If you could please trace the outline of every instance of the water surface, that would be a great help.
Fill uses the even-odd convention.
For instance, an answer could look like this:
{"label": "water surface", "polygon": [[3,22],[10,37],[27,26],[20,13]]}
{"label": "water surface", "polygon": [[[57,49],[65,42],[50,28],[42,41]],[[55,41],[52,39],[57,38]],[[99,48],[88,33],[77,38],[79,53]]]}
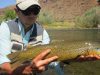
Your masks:
{"label": "water surface", "polygon": [[[63,46],[61,47],[66,47],[68,49],[72,49],[82,47],[89,46],[93,46],[91,45],[98,47],[96,48],[100,48],[100,29],[49,29],[47,30],[49,34],[51,39],[51,43],[54,41],[61,42],[58,44]],[[89,61],[85,62],[73,62],[68,65],[69,64],[65,65],[64,69],[65,75],[100,75],[100,61]],[[48,70],[50,71],[45,74],[52,75],[56,75],[55,71],[53,70]]]}

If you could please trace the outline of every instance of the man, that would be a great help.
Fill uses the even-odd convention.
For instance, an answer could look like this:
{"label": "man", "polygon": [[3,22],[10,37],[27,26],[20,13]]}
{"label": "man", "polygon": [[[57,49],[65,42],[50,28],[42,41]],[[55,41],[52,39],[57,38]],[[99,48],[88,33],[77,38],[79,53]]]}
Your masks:
{"label": "man", "polygon": [[100,5],[100,0],[97,0],[98,5]]}
{"label": "man", "polygon": [[[40,45],[48,44],[50,40],[48,35],[45,29],[43,29],[41,25],[39,25],[36,21],[37,18],[41,8],[39,2],[38,4],[38,0],[17,0],[16,3],[15,12],[16,12],[18,16],[19,17],[14,20],[9,21],[5,22],[2,22],[0,28],[0,67],[1,69],[6,71],[8,74],[13,75],[28,75],[32,73],[33,72],[41,72],[45,70],[45,66],[46,66],[51,62],[57,59],[59,57],[55,56],[51,57],[52,58],[44,59],[46,55],[47,56],[50,51],[50,49],[48,49],[40,54],[35,58],[28,64],[24,64],[20,66],[13,70],[11,67],[10,62],[10,61],[7,57],[7,55],[11,53],[11,52],[15,52],[19,50],[24,50],[27,45],[29,44],[33,45],[37,45],[42,44]],[[42,60],[43,59],[45,60]]]}
{"label": "man", "polygon": [[[45,66],[46,66],[51,62],[57,59],[59,57],[55,56],[47,59],[44,59],[46,55],[50,52],[50,49],[47,50],[40,54],[28,64],[24,64],[20,66],[13,70],[11,67],[10,62],[10,61],[7,57],[7,55],[11,53],[11,52],[15,52],[20,50],[24,50],[25,47],[29,44],[33,45],[37,45],[42,44],[40,45],[48,44],[50,40],[48,35],[45,29],[43,29],[41,25],[39,25],[36,21],[37,18],[41,8],[40,5],[37,0],[17,0],[16,3],[15,12],[16,12],[18,16],[19,17],[14,20],[6,22],[2,22],[2,23],[0,27],[0,68],[7,71],[8,74],[15,75],[28,75],[32,73],[33,72],[41,72],[45,70]],[[59,74],[64,74],[60,72]],[[56,64],[57,66],[57,63],[53,63]],[[43,59],[45,60],[42,60]]]}

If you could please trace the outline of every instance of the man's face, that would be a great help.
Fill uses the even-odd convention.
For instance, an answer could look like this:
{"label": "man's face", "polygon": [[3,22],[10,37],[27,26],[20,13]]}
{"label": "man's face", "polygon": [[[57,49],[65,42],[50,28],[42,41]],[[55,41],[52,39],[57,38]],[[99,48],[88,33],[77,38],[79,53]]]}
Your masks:
{"label": "man's face", "polygon": [[28,27],[33,24],[36,20],[40,11],[40,8],[36,6],[32,6],[27,9],[23,11],[17,8],[18,12],[15,13],[17,13],[19,18],[23,24],[27,27]]}

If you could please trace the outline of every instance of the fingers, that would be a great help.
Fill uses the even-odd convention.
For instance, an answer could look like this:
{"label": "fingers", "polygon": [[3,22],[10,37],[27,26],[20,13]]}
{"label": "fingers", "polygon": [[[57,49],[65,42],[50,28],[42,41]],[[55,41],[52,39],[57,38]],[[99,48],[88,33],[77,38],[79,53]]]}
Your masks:
{"label": "fingers", "polygon": [[57,59],[58,57],[59,56],[55,56],[48,58],[45,59],[45,57],[49,54],[51,50],[49,49],[46,50],[38,55],[37,57],[33,59],[30,65],[32,69],[38,72],[44,71],[46,66],[51,62]]}
{"label": "fingers", "polygon": [[100,60],[100,56],[98,55],[90,55],[86,56],[82,55],[78,58],[76,59],[79,61],[89,61]]}
{"label": "fingers", "polygon": [[91,60],[99,60],[100,58],[100,56],[98,55],[90,55],[86,56],[86,59]]}
{"label": "fingers", "polygon": [[82,55],[75,59],[77,61],[81,61],[79,62],[84,61],[85,56]]}
{"label": "fingers", "polygon": [[49,54],[51,50],[49,49],[48,49],[44,51],[37,56],[34,60],[35,61],[43,59]]}
{"label": "fingers", "polygon": [[33,61],[31,64],[32,67],[35,68],[39,68],[39,67],[48,65],[49,63],[57,59],[59,57],[56,56],[54,56],[43,60]]}
{"label": "fingers", "polygon": [[37,72],[41,72],[45,71],[46,67],[45,69],[45,66],[41,66],[41,68],[40,66]]}
{"label": "fingers", "polygon": [[85,56],[85,60],[87,60],[92,61],[98,59],[93,55],[87,55],[89,56]]}
{"label": "fingers", "polygon": [[98,60],[100,60],[100,55],[94,55],[94,57]]}
{"label": "fingers", "polygon": [[84,58],[86,56],[82,55],[78,58]]}
{"label": "fingers", "polygon": [[40,64],[42,64],[39,66],[47,65],[51,62],[57,60],[58,58],[58,56],[54,56],[49,58],[48,59],[42,60]]}
{"label": "fingers", "polygon": [[40,72],[45,71],[47,65],[51,62],[57,59],[59,57],[56,56],[54,56],[47,59],[41,60],[40,60],[35,63],[31,65],[32,69],[36,71],[36,72]]}

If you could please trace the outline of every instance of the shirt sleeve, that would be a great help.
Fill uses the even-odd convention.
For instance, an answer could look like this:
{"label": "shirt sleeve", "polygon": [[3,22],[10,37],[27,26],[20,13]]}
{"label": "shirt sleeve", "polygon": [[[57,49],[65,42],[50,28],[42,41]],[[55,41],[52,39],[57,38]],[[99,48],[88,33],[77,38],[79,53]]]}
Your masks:
{"label": "shirt sleeve", "polygon": [[10,33],[8,26],[5,22],[2,22],[0,26],[0,64],[7,62],[11,62],[10,61],[7,57],[7,55],[11,53],[11,46]]}
{"label": "shirt sleeve", "polygon": [[43,38],[42,45],[49,44],[50,43],[50,39],[48,34],[46,30],[44,30],[43,33]]}

